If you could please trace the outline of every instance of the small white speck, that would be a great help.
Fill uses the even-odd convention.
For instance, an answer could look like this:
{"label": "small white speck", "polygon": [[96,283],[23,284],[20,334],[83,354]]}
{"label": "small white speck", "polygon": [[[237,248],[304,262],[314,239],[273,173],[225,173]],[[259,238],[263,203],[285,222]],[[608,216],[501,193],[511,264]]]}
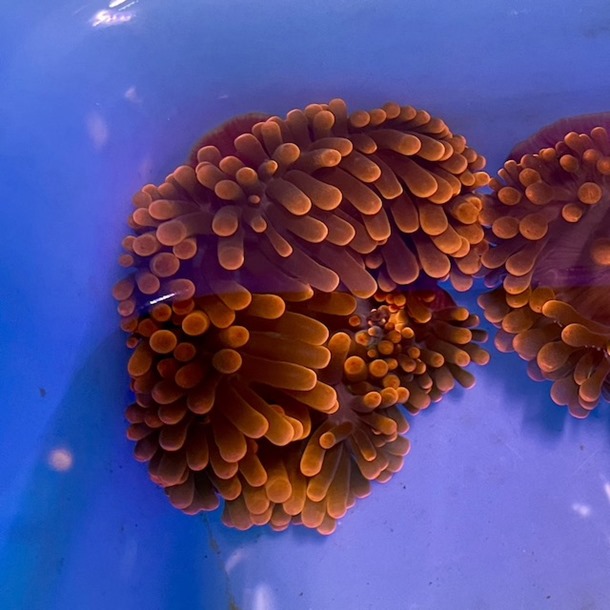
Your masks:
{"label": "small white speck", "polygon": [[252,608],[254,610],[276,610],[277,604],[271,587],[265,583],[260,583],[254,588]]}
{"label": "small white speck", "polygon": [[592,511],[590,506],[585,504],[577,503],[573,503],[571,507],[573,511],[581,517],[586,518],[590,516]]}
{"label": "small white speck", "polygon": [[243,561],[246,557],[246,553],[244,549],[237,549],[229,556],[225,563],[225,570],[228,575],[234,570],[237,565]]}
{"label": "small white speck", "polygon": [[73,454],[68,448],[56,448],[49,452],[47,459],[47,462],[50,468],[58,472],[65,472],[71,469],[73,465]]}
{"label": "small white speck", "polygon": [[92,27],[107,27],[124,24],[130,22],[135,16],[135,12],[131,11],[123,11],[120,9],[114,10],[101,10],[94,14],[94,15],[90,20]]}
{"label": "small white speck", "polygon": [[143,102],[137,91],[135,86],[130,86],[124,93],[124,97],[129,101],[135,104],[139,104]]}
{"label": "small white speck", "polygon": [[161,302],[165,301],[174,297],[178,294],[174,292],[171,293],[167,294],[157,298],[151,300],[146,303],[146,306],[152,306]]}
{"label": "small white speck", "polygon": [[109,132],[107,124],[104,118],[97,112],[92,112],[87,116],[86,121],[87,130],[92,141],[95,149],[99,150],[103,148],[108,140]]}

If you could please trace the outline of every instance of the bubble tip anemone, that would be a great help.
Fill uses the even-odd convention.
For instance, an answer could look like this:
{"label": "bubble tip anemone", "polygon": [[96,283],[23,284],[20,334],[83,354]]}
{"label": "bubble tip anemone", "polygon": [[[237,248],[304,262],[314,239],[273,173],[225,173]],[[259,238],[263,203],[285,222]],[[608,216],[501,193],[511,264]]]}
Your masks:
{"label": "bubble tip anemone", "polygon": [[506,351],[514,350],[528,362],[531,378],[552,380],[551,396],[554,402],[567,407],[574,417],[585,418],[610,392],[610,364],[607,347],[610,336],[610,308],[608,302],[608,233],[606,219],[610,200],[610,141],[607,130],[610,126],[610,112],[562,120],[542,130],[524,143],[518,145],[491,184],[494,194],[486,198],[482,221],[487,227],[491,248],[481,257],[488,285],[495,289],[479,299],[488,320],[501,327],[495,342]]}
{"label": "bubble tip anemone", "polygon": [[334,100],[289,112],[285,118],[248,115],[234,119],[200,140],[187,165],[179,166],[160,186],[146,185],[136,196],[122,263],[132,271],[114,290],[132,354],[128,367],[136,402],[127,409],[128,437],[136,443],[136,459],[148,463],[151,479],[166,490],[172,505],[190,514],[213,509],[224,499],[223,521],[240,529],[267,524],[279,531],[296,522],[328,535],[356,500],[370,494],[370,481],[386,482],[398,471],[409,448],[406,419],[399,404],[414,414],[437,400],[457,383],[470,388],[474,377],[463,368],[473,361],[484,365],[487,355],[476,343],[484,340],[475,317],[456,305],[435,281],[449,278],[457,288],[466,288],[486,244],[478,218],[483,203],[474,190],[488,181],[483,158],[426,111],[390,103],[376,109],[348,114],[344,101]]}

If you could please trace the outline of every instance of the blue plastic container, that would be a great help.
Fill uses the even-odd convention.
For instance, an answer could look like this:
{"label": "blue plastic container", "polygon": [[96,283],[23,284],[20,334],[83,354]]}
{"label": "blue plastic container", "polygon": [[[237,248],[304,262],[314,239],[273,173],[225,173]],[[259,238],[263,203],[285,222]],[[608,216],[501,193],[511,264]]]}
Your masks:
{"label": "blue plastic container", "polygon": [[[292,108],[343,96],[353,108],[372,108],[389,100],[421,107],[442,118],[488,159],[488,172],[495,173],[514,144],[559,117],[610,109],[610,11],[606,2],[475,0],[470,2],[375,0],[289,2],[120,0],[36,2],[27,0],[0,9],[0,196],[3,208],[0,319],[0,377],[3,419],[0,428],[0,455],[5,475],[0,498],[0,607],[4,610],[125,610],[133,608],[222,610],[443,609],[575,609],[610,608],[610,421],[606,404],[585,421],[574,420],[550,401],[549,386],[528,380],[522,360],[495,352],[471,391],[458,390],[412,420],[411,451],[401,472],[350,511],[330,538],[298,527],[277,534],[264,527],[241,533],[222,526],[218,512],[189,518],[173,508],[132,456],[132,444],[125,439],[124,407],[128,403],[127,354],[110,290],[122,273],[116,263],[132,196],[146,182],[157,182],[181,162],[199,136],[229,117],[253,110],[282,115]],[[475,309],[476,293],[462,301]]]}

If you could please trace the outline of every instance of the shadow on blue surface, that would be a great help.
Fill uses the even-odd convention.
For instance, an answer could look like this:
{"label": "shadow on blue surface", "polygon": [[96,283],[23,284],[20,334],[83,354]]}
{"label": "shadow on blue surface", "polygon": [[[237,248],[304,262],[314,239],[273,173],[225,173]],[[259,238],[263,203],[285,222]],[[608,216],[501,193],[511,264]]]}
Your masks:
{"label": "shadow on blue surface", "polygon": [[[0,607],[4,609],[81,608],[226,608],[228,592],[218,587],[222,569],[210,546],[200,519],[188,518],[171,508],[160,491],[149,481],[145,470],[131,458],[131,448],[124,435],[123,406],[127,398],[122,338],[118,331],[81,360],[81,364],[37,447],[38,452],[15,511],[16,515],[5,537],[0,562],[3,583],[0,589]],[[53,466],[53,452],[58,449],[71,458]]]}

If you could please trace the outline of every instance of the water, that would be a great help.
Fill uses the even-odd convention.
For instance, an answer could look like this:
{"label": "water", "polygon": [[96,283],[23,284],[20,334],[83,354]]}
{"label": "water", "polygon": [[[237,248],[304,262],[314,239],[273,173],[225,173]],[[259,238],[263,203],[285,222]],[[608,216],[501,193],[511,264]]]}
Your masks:
{"label": "water", "polygon": [[[4,203],[0,365],[5,418],[0,429],[0,449],[5,475],[0,505],[0,607],[10,609],[151,608],[184,609],[471,608],[604,608],[610,606],[610,432],[607,405],[582,422],[570,418],[549,399],[549,386],[528,380],[522,360],[492,351],[492,363],[478,371],[476,388],[456,391],[412,421],[412,450],[401,472],[350,511],[329,539],[297,527],[277,535],[264,528],[242,533],[224,528],[217,513],[188,518],[169,506],[162,492],[151,484],[124,437],[123,409],[128,400],[124,347],[109,289],[121,274],[115,263],[132,195],[144,182],[157,182],[181,162],[198,136],[227,118],[250,110],[281,114],[311,102],[344,97],[352,107],[371,108],[391,99],[421,107],[442,118],[488,159],[488,170],[493,174],[514,144],[561,116],[608,110],[610,82],[604,60],[610,50],[610,11],[604,2],[469,2],[465,7],[447,2],[245,2],[94,2],[73,0],[46,5],[27,1],[3,7],[0,42],[0,194]],[[475,293],[463,300],[475,309]]]}

